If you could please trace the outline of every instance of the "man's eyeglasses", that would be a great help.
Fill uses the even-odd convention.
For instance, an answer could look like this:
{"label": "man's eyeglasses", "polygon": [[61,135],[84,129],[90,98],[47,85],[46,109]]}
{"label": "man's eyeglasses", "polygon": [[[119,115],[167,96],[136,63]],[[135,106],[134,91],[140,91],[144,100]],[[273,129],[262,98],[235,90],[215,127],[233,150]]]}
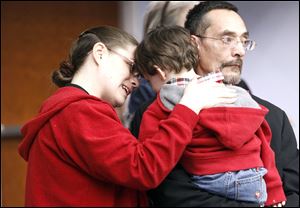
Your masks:
{"label": "man's eyeglasses", "polygon": [[242,45],[246,51],[250,51],[254,49],[256,45],[255,41],[247,39],[248,40],[238,40],[237,38],[229,36],[224,36],[221,38],[208,37],[199,35],[194,35],[200,38],[206,38],[211,39],[218,40],[222,41],[223,44],[231,47],[235,47],[240,41],[242,44]]}
{"label": "man's eyeglasses", "polygon": [[130,72],[135,78],[140,79],[142,77],[140,73],[136,70],[135,63],[132,59],[130,59],[123,55],[117,52],[116,51],[109,48],[108,49],[108,50],[114,53],[119,56],[119,57],[123,59],[124,62],[130,66]]}

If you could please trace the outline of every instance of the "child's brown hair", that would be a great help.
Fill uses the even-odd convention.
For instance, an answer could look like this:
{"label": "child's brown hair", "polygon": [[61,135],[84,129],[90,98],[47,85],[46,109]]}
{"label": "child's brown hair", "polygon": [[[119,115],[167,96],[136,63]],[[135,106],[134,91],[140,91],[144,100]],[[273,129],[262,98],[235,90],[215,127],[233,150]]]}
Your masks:
{"label": "child's brown hair", "polygon": [[188,30],[182,27],[178,26],[167,26],[163,27],[159,27],[151,31],[146,35],[144,39],[138,46],[135,52],[136,69],[143,75],[153,75],[157,72],[155,71],[154,64],[163,70],[173,71],[177,73],[181,71],[184,68],[188,70],[196,68],[198,63],[198,51],[196,46],[191,39],[190,34]]}

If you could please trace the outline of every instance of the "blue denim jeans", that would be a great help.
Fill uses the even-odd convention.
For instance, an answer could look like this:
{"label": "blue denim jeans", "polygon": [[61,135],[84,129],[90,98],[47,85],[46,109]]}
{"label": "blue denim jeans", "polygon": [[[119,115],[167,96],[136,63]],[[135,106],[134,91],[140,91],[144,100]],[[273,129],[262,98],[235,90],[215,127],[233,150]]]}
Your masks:
{"label": "blue denim jeans", "polygon": [[220,195],[232,199],[242,201],[253,202],[258,204],[263,205],[267,199],[266,184],[263,177],[268,171],[264,168],[251,168],[251,169],[232,172],[229,171],[224,173],[215,174],[199,176],[195,175],[191,177],[192,181],[200,188],[214,194]]}

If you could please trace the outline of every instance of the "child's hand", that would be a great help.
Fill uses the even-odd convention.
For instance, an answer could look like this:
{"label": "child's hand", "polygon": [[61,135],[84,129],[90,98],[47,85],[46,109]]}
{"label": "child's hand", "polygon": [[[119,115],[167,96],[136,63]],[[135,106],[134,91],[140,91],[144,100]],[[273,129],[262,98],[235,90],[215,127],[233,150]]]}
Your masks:
{"label": "child's hand", "polygon": [[286,202],[287,201],[282,201],[284,202],[281,202],[277,204],[271,205],[274,207],[281,207],[285,206]]}

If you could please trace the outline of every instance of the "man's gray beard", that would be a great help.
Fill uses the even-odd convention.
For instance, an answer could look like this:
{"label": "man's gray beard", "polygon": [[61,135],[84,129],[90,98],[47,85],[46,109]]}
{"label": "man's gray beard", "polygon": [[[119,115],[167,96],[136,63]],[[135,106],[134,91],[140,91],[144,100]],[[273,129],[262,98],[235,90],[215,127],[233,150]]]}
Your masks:
{"label": "man's gray beard", "polygon": [[241,80],[241,74],[243,62],[241,59],[236,59],[238,60],[231,61],[221,64],[220,70],[222,73],[224,77],[224,78],[223,82],[228,83],[226,84],[237,85]]}
{"label": "man's gray beard", "polygon": [[231,74],[229,75],[223,74],[224,78],[223,82],[226,84],[236,85],[241,81],[241,77],[240,74],[233,74],[235,75]]}

